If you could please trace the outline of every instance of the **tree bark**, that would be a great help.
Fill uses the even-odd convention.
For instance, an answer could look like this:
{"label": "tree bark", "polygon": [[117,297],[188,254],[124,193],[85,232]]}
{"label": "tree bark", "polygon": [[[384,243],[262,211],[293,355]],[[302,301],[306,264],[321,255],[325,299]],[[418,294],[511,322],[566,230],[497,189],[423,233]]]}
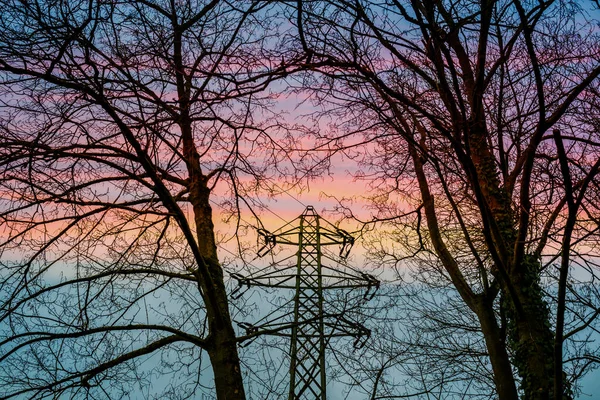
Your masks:
{"label": "tree bark", "polygon": [[197,261],[199,269],[206,269],[208,280],[199,278],[199,288],[206,305],[208,325],[207,351],[211,362],[214,375],[217,400],[245,400],[245,395],[239,357],[237,351],[237,343],[228,306],[228,300],[223,277],[223,271],[218,260],[210,200],[210,189],[208,185],[208,179],[202,172],[200,165],[200,157],[194,144],[190,125],[185,117],[182,125],[183,151],[187,164],[189,179],[188,185],[190,201],[192,205],[198,245],[202,259]]}
{"label": "tree bark", "polygon": [[215,386],[218,400],[241,400],[246,398],[240,365],[240,360],[238,356],[236,338],[231,323],[219,329],[214,329],[209,340],[208,354],[212,365],[215,378]]}
{"label": "tree bark", "polygon": [[414,146],[409,144],[413,163],[419,184],[427,219],[427,223],[435,250],[458,291],[465,302],[476,314],[479,320],[494,375],[497,392],[500,400],[517,400],[518,396],[511,365],[504,340],[497,323],[493,308],[493,298],[487,299],[486,293],[474,294],[461,273],[458,265],[447,249],[439,231],[433,197],[429,191],[426,176],[423,169],[423,164]]}
{"label": "tree bark", "polygon": [[518,400],[517,390],[509,357],[506,347],[505,339],[497,323],[496,317],[491,302],[486,299],[482,299],[477,306],[477,314],[485,341],[494,375],[494,380],[498,396],[500,400]]}
{"label": "tree bark", "polygon": [[517,247],[516,216],[512,209],[509,195],[499,181],[497,168],[486,138],[487,134],[484,121],[470,123],[468,134],[468,143],[475,174],[472,178],[474,190],[480,192],[479,198],[484,202],[480,207],[484,223],[489,248],[498,255],[495,260],[497,265],[496,276],[500,283],[502,294],[507,301],[508,309],[509,344],[512,348],[514,353],[513,361],[522,380],[523,400],[550,399],[553,382],[553,335],[550,323],[550,312],[544,299],[540,283],[541,265],[536,255],[526,255],[516,266],[514,252]]}
{"label": "tree bark", "polygon": [[215,241],[211,207],[209,201],[210,191],[201,175],[190,174],[196,178],[191,179],[190,201],[192,201],[199,244],[203,259],[199,268],[207,268],[210,282],[199,282],[203,293],[210,293],[210,296],[202,295],[205,299],[209,331],[207,351],[213,368],[217,398],[223,400],[245,399],[245,395],[238,354],[236,338],[229,311],[227,295],[224,283],[223,272],[218,260]]}
{"label": "tree bark", "polygon": [[518,300],[522,307],[521,311],[516,310],[514,303],[509,304],[509,335],[514,353],[514,363],[522,379],[521,385],[524,400],[538,400],[554,398],[552,394],[553,380],[553,336],[549,320],[549,311],[543,296],[539,280],[540,263],[535,256],[527,255],[521,264],[511,275],[518,296]]}
{"label": "tree bark", "polygon": [[[208,340],[208,352],[213,368],[217,398],[220,400],[241,400],[246,398],[243,383],[237,347],[236,337],[231,322],[225,288],[221,274],[220,279],[215,279],[214,290],[217,295],[219,314],[224,323],[217,324],[214,318],[209,318],[210,334]],[[215,266],[220,270],[220,266]]]}

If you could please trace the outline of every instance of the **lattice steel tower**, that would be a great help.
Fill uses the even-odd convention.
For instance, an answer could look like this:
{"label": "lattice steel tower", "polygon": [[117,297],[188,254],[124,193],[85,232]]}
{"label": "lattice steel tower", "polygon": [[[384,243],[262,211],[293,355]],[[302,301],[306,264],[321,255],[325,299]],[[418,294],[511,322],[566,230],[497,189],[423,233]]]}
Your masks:
{"label": "lattice steel tower", "polygon": [[238,280],[239,285],[234,293],[244,287],[257,286],[294,289],[293,311],[277,316],[276,311],[254,324],[239,321],[238,325],[246,329],[248,334],[266,333],[272,335],[291,337],[290,350],[291,359],[289,373],[290,379],[289,400],[298,400],[326,399],[326,380],[325,351],[331,337],[350,336],[355,338],[355,347],[364,338],[368,337],[370,331],[360,324],[349,319],[340,305],[328,304],[324,296],[324,289],[345,289],[366,288],[363,299],[371,299],[380,282],[371,275],[346,267],[342,269],[329,267],[323,264],[323,259],[336,260],[323,252],[324,246],[336,245],[341,247],[339,257],[346,258],[354,242],[354,237],[324,220],[317,214],[312,206],[308,206],[301,216],[272,233],[260,228],[259,233],[264,239],[264,245],[257,254],[261,257],[268,253],[276,244],[293,245],[298,247],[295,263],[281,268],[275,268],[277,262],[247,277],[232,273],[232,277]]}

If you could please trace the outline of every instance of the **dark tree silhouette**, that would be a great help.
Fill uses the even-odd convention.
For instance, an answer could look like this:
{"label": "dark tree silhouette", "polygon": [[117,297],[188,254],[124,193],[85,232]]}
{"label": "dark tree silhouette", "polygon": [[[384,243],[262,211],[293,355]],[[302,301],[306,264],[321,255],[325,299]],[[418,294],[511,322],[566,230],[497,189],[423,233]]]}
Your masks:
{"label": "dark tree silhouette", "polygon": [[[218,399],[245,399],[242,377],[221,266],[218,259],[210,197],[217,183],[235,206],[263,182],[261,178],[284,156],[266,131],[260,115],[276,121],[266,108],[270,97],[260,94],[284,69],[281,54],[271,63],[278,27],[271,23],[272,3],[256,1],[94,1],[2,1],[0,14],[0,396],[6,398],[87,397],[122,398],[134,393],[187,399],[210,386],[211,370]],[[168,380],[162,395],[151,392],[153,382]]]}
{"label": "dark tree silhouette", "polygon": [[560,2],[482,1],[414,1],[298,1],[294,21],[300,33],[296,45],[304,49],[316,74],[306,76],[303,82],[338,125],[328,131],[316,133],[316,149],[329,156],[340,152],[359,161],[362,168],[357,177],[368,182],[377,219],[396,229],[395,238],[401,252],[380,250],[394,261],[425,259],[433,272],[453,286],[477,321],[493,373],[495,389],[500,399],[516,399],[520,389],[525,399],[570,398],[570,383],[599,358],[583,346],[571,355],[563,352],[566,339],[578,339],[597,323],[598,303],[594,298],[598,256],[600,141],[598,134],[600,54],[595,15],[590,5]]}

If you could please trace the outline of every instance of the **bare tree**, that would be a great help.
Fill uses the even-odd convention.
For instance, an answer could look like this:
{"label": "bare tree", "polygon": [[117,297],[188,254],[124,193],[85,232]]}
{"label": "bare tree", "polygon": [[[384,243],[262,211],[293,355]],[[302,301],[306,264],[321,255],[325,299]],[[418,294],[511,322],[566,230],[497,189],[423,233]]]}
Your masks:
{"label": "bare tree", "polygon": [[[141,392],[147,397],[188,398],[211,386],[211,370],[218,399],[245,399],[242,376],[222,270],[218,259],[210,197],[217,183],[234,206],[244,201],[244,196],[262,185],[262,179],[282,157],[260,116],[276,121],[268,112],[269,96],[261,94],[270,82],[285,70],[281,55],[271,61],[278,42],[270,2],[202,0],[76,1],[31,0],[2,2],[0,6],[0,305],[0,397],[23,398],[122,398]],[[163,394],[153,392],[152,385],[165,379]]]}
{"label": "bare tree", "polygon": [[403,258],[426,261],[452,287],[477,319],[491,366],[496,392],[501,399],[516,399],[521,391],[525,399],[570,398],[570,385],[598,357],[583,345],[573,356],[564,354],[565,339],[574,339],[595,325],[599,309],[593,293],[598,273],[598,204],[600,141],[598,134],[600,55],[594,15],[598,11],[576,3],[555,2],[487,1],[473,3],[454,1],[356,1],[298,1],[294,21],[299,33],[297,46],[304,48],[316,75],[306,75],[302,83],[337,121],[329,131],[316,133],[316,148],[329,156],[339,152],[357,160],[362,168],[356,177],[368,181],[375,218],[396,229],[394,238],[402,249],[383,253],[399,264]]}

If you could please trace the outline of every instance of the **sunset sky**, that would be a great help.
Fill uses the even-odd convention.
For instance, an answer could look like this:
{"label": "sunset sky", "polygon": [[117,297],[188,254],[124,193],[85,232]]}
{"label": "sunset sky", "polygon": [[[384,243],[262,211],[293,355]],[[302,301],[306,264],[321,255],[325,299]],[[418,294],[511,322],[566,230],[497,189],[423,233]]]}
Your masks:
{"label": "sunset sky", "polygon": [[[48,396],[145,397],[214,395],[242,400],[245,386],[273,397],[286,392],[296,341],[264,339],[243,347],[252,337],[280,334],[278,327],[264,331],[251,324],[274,308],[287,307],[286,335],[327,343],[326,328],[346,336],[373,333],[367,347],[353,349],[352,339],[336,341],[327,351],[332,367],[330,400],[343,399],[340,389],[382,398],[431,395],[514,399],[525,393],[533,398],[568,389],[564,376],[575,380],[588,369],[581,400],[600,391],[599,354],[600,297],[598,256],[600,249],[600,40],[598,2],[540,1],[298,1],[294,2],[203,0],[0,0],[0,396]],[[297,261],[295,244],[258,258],[257,228],[275,231],[310,207],[358,239],[348,260],[355,277],[318,276],[318,261],[333,262],[334,247],[321,251],[310,227]],[[287,288],[252,288],[242,295],[244,277],[268,265],[275,272],[289,269]],[[318,284],[337,279],[362,282],[359,290],[351,283],[322,297]],[[360,291],[377,285],[369,273],[381,279],[380,296],[371,299]],[[346,234],[334,228],[324,241],[340,235],[348,243]],[[321,367],[312,353],[302,359]],[[286,254],[285,268],[275,262]],[[316,352],[311,345],[299,351]]]}

